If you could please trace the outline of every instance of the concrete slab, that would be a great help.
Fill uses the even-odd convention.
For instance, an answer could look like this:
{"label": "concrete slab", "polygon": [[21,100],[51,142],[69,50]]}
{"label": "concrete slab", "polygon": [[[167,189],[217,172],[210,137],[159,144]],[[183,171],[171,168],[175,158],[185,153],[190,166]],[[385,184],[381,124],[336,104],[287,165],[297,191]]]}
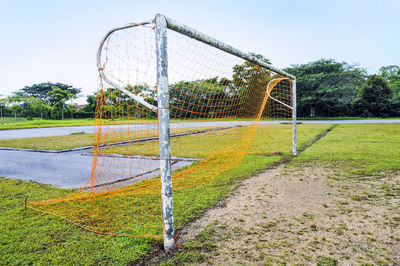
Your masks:
{"label": "concrete slab", "polygon": [[[91,170],[92,156],[85,155],[80,152],[67,152],[54,154],[50,153],[19,151],[0,150],[0,176],[8,178],[19,179],[52,185],[57,187],[66,188],[78,188],[84,186],[90,178]],[[157,170],[159,166],[159,161],[141,157],[143,158],[118,158],[120,165],[125,165],[124,169],[115,169],[119,176],[127,177],[131,175],[135,175],[147,172],[150,170]],[[179,161],[173,165],[173,170],[175,170],[192,163],[187,161]],[[153,177],[159,175],[159,170],[142,176],[141,175],[140,179]],[[101,159],[106,164],[108,160],[115,160],[115,158],[102,157]],[[131,179],[123,184],[130,184],[135,182],[139,179]]]}

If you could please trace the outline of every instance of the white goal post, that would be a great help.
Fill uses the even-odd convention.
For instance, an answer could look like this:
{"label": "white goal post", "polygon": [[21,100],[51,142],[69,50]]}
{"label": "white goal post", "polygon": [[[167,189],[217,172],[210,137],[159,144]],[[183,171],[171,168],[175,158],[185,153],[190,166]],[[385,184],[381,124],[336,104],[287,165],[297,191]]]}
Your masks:
{"label": "white goal post", "polygon": [[[168,42],[167,29],[171,30],[223,51],[278,74],[292,81],[292,107],[275,99],[274,100],[283,104],[292,111],[292,154],[297,157],[297,139],[296,116],[296,77],[259,59],[251,54],[243,52],[235,48],[209,36],[183,24],[161,14],[157,14],[154,19],[140,23],[135,23],[129,24],[123,27],[115,28],[108,32],[101,42],[97,54],[97,66],[101,79],[113,87],[116,88],[147,108],[158,114],[159,132],[160,163],[161,181],[162,214],[164,229],[164,247],[166,251],[176,247],[174,228],[172,189],[171,166],[170,129],[169,93],[168,72]],[[139,95],[134,94],[110,79],[105,72],[101,62],[103,46],[111,34],[117,31],[149,24],[155,25],[156,54],[158,98],[158,106],[155,106],[148,102]]]}

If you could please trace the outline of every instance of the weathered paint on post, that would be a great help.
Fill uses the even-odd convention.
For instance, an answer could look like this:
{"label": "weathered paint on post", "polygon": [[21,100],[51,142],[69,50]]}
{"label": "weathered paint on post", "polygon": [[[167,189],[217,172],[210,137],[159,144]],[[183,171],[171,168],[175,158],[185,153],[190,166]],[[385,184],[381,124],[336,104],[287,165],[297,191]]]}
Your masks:
{"label": "weathered paint on post", "polygon": [[292,82],[292,117],[293,123],[292,127],[293,133],[292,141],[293,151],[292,150],[293,156],[297,156],[297,115],[296,92],[296,80],[295,78]]}
{"label": "weathered paint on post", "polygon": [[[171,161],[169,119],[169,96],[167,52],[167,28],[231,54],[270,70],[292,80],[292,96],[293,102],[291,107],[273,98],[269,95],[272,99],[292,109],[293,129],[293,155],[297,157],[297,141],[296,110],[296,77],[282,70],[262,61],[250,54],[241,51],[235,48],[198,31],[160,14],[157,14],[155,20],[147,21],[140,23],[132,23],[125,26],[113,29],[108,32],[103,39],[100,44],[97,55],[97,65],[100,77],[106,82],[112,86],[120,90],[138,102],[142,104],[151,110],[158,111],[159,129],[160,161],[162,192],[162,207],[164,226],[164,243],[165,251],[175,247],[173,219],[172,183],[171,172]],[[112,33],[121,30],[151,23],[155,23],[156,41],[157,65],[158,101],[158,108],[146,102],[142,97],[133,94],[107,78],[103,70],[103,66],[101,63],[101,53],[105,42]]]}
{"label": "weathered paint on post", "polygon": [[169,95],[168,72],[167,49],[167,27],[165,18],[163,15],[157,14],[155,20],[156,45],[157,65],[158,102],[159,139],[160,157],[161,185],[162,207],[162,214],[164,226],[164,248],[167,251],[175,247],[174,236],[173,202],[172,193],[171,161],[169,117]]}

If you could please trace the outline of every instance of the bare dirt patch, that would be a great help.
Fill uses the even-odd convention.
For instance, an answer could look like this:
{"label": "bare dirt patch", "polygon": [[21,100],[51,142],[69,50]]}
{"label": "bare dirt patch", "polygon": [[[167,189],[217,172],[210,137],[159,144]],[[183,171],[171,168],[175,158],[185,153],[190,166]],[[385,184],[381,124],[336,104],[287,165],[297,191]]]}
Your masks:
{"label": "bare dirt patch", "polygon": [[400,262],[400,175],[393,173],[362,177],[349,175],[345,172],[316,165],[306,165],[302,167],[287,167],[281,166],[244,181],[238,189],[218,207],[210,210],[181,233],[181,241],[196,243],[198,234],[206,227],[207,237],[213,245],[206,247],[197,244],[198,250],[207,264],[235,264],[240,263],[271,264],[278,263],[301,264],[362,264],[366,263],[381,264],[396,264]]}

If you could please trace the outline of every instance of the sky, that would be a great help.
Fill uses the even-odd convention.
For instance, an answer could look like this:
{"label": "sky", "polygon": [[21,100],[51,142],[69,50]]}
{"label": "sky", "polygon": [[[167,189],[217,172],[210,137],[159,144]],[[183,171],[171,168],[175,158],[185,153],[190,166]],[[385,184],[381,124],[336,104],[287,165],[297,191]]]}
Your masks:
{"label": "sky", "polygon": [[261,0],[234,1],[216,0],[187,1],[173,0],[156,1],[152,0],[137,1],[131,0],[0,0],[0,95],[8,95],[26,86],[43,82],[62,82],[82,89],[82,97],[77,101],[83,104],[85,95],[94,93],[97,88],[97,71],[95,57],[99,43],[106,32],[112,28],[134,22],[140,22],[154,18],[156,13],[161,13],[196,29],[245,52],[256,52],[270,59],[273,65],[282,68],[295,64],[303,64],[323,58],[332,58],[338,61],[357,64],[367,70],[369,74],[377,73],[381,66],[392,65],[400,65],[400,1],[396,0]]}

